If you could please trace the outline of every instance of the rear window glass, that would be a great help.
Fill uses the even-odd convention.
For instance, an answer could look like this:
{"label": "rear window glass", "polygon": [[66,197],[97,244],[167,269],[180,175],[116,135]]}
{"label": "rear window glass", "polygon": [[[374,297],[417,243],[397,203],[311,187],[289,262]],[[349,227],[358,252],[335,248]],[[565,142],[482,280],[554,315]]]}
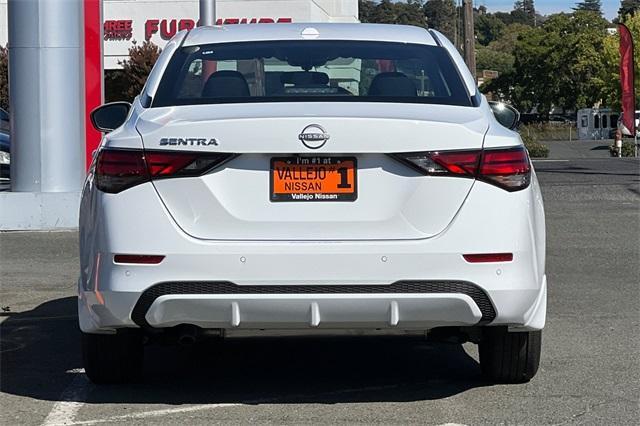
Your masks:
{"label": "rear window glass", "polygon": [[279,41],[215,44],[184,47],[178,50],[170,61],[152,103],[154,107],[181,105],[227,103],[323,101],[328,102],[396,102],[472,106],[471,100],[458,71],[447,51],[443,47],[384,42],[344,41],[308,41]]}

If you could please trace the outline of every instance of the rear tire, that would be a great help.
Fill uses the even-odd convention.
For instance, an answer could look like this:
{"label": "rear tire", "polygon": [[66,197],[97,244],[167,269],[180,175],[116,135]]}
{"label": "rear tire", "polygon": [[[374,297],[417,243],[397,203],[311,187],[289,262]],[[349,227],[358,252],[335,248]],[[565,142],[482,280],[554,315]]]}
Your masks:
{"label": "rear tire", "polygon": [[525,383],[531,380],[537,372],[539,366],[541,351],[542,331],[520,332],[508,332],[506,327],[485,327],[483,330],[482,339],[479,345],[479,351],[480,363],[483,375],[491,381],[499,383]]}
{"label": "rear tire", "polygon": [[92,382],[98,384],[106,384],[127,383],[135,381],[141,377],[143,362],[143,348],[142,335],[139,330],[121,330],[116,334],[94,334],[82,333],[82,353],[85,372]]}

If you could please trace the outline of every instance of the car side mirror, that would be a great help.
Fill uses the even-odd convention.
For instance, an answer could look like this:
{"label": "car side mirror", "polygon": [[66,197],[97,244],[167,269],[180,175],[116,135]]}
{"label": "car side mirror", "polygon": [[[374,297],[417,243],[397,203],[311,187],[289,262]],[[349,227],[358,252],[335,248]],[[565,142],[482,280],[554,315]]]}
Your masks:
{"label": "car side mirror", "polygon": [[496,119],[500,124],[509,129],[514,130],[516,129],[519,123],[520,119],[520,114],[518,110],[511,106],[501,102],[488,102],[493,112]]}
{"label": "car side mirror", "polygon": [[131,104],[127,102],[111,102],[103,105],[95,109],[90,113],[90,117],[92,124],[96,130],[104,133],[108,133],[124,124],[131,108]]}

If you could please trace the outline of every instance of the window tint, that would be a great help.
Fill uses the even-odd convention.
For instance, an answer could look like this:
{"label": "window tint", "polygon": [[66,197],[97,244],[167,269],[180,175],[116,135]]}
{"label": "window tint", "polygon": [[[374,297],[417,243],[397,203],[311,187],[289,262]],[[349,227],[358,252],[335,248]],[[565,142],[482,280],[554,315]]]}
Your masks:
{"label": "window tint", "polygon": [[607,115],[603,115],[602,118],[602,128],[608,128],[608,117]]}
{"label": "window tint", "polygon": [[312,101],[407,102],[473,106],[456,67],[443,47],[381,42],[327,41],[273,41],[201,45],[182,48],[175,53],[162,78],[152,106],[164,106],[213,103],[276,102]]}
{"label": "window tint", "polygon": [[600,117],[597,115],[595,115],[594,118],[594,127],[595,129],[599,129],[600,127]]}

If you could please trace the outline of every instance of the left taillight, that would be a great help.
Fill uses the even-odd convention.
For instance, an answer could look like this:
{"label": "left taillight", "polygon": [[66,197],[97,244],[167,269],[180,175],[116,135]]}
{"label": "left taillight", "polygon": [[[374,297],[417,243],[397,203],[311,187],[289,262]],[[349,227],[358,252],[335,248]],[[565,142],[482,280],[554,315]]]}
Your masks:
{"label": "left taillight", "polygon": [[511,192],[521,190],[529,186],[531,179],[531,165],[526,149],[521,146],[516,147],[480,150],[460,151],[442,151],[392,154],[393,157],[423,174],[430,176],[449,176],[473,178],[489,183]]}
{"label": "left taillight", "polygon": [[104,149],[99,152],[95,170],[95,179],[97,188],[104,192],[111,193],[118,193],[132,187],[152,180],[165,178],[201,176],[226,161],[233,155],[224,153],[202,153],[155,151],[112,149]]}
{"label": "left taillight", "polygon": [[140,150],[120,150],[104,149],[99,152],[95,170],[95,180],[97,188],[104,192],[111,193],[117,193],[134,186],[150,180],[150,176],[145,163],[144,152]]}

